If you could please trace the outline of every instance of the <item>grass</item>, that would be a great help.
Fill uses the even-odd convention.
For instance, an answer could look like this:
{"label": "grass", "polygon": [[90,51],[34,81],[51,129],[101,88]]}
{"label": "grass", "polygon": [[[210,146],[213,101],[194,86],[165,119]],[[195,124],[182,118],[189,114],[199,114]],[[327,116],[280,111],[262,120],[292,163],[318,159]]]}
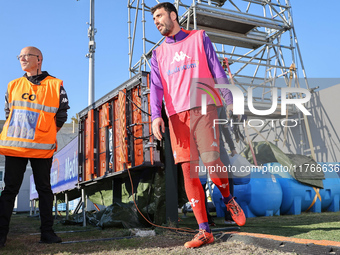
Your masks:
{"label": "grass", "polygon": [[298,238],[320,240],[340,241],[340,212],[324,212],[322,213],[303,213],[300,215],[290,215],[267,217],[248,218],[245,226],[241,228],[242,232],[258,233],[275,235]]}
{"label": "grass", "polygon": [[[100,229],[90,225],[86,227],[79,225],[63,225],[56,219],[54,228],[67,244],[39,244],[40,235],[39,232],[40,220],[36,217],[31,217],[27,214],[14,214],[12,219],[6,247],[0,249],[0,253],[5,255],[40,254],[56,254],[60,255],[79,254],[93,254],[97,255],[112,254],[194,254],[199,254],[203,252],[210,254],[221,254],[232,251],[236,254],[273,254],[273,251],[269,251],[243,244],[237,244],[229,242],[216,241],[214,244],[195,250],[187,250],[182,247],[184,243],[192,238],[192,235],[176,233],[168,230],[156,229],[157,236],[147,237],[137,237],[126,239],[103,241],[72,242],[72,241],[83,240],[103,239],[121,237],[130,237],[130,231],[126,229],[114,228]],[[329,240],[336,241],[340,240],[340,212],[333,213],[329,212],[323,213],[304,213],[300,215],[290,215],[267,217],[248,218],[245,226],[241,227],[242,232],[258,233],[319,240]],[[179,227],[188,227],[194,229],[198,228],[192,213],[187,213],[188,218],[184,218],[180,215]],[[216,228],[223,228],[228,226],[224,224],[224,218],[214,218],[216,224]]]}

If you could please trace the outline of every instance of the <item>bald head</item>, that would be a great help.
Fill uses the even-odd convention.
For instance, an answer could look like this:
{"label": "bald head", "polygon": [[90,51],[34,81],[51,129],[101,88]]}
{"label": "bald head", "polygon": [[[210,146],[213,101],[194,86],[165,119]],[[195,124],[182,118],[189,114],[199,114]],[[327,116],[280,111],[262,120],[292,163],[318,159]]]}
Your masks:
{"label": "bald head", "polygon": [[22,70],[26,72],[28,76],[36,75],[41,73],[41,68],[43,57],[41,51],[37,48],[32,46],[28,46],[28,47],[23,48],[20,53],[20,62],[22,69]]}
{"label": "bald head", "polygon": [[43,58],[42,53],[39,49],[33,46],[29,46],[24,48],[23,48],[21,52],[25,51],[29,51],[32,54],[38,55],[40,60],[42,61]]}

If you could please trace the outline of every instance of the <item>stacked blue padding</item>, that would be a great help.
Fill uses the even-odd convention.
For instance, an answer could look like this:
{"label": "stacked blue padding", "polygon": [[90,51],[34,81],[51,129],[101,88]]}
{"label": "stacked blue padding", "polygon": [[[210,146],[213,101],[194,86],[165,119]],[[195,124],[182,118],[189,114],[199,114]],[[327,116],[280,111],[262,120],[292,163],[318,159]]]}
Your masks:
{"label": "stacked blue padding", "polygon": [[315,190],[310,186],[308,186],[299,182],[292,177],[288,171],[285,171],[281,164],[274,162],[276,163],[268,163],[263,165],[274,174],[281,186],[283,195],[282,199],[282,203],[280,208],[281,214],[285,214],[296,215],[301,214],[302,211],[306,211],[308,209],[312,212],[321,212],[321,202]]}
{"label": "stacked blue padding", "polygon": [[[280,164],[275,162],[273,163],[267,163],[263,165],[262,169],[257,169],[257,171],[252,171],[249,183],[237,185],[234,185],[234,196],[244,211],[247,218],[251,217],[281,215],[287,214],[292,215],[298,215],[307,210],[311,212],[319,213],[326,211],[336,212],[340,210],[340,180],[339,176],[340,168],[340,163],[327,163],[319,162],[320,167],[315,171],[323,171],[325,178],[323,182],[324,189],[315,188],[304,184],[294,179],[288,171]],[[221,194],[216,186],[213,190],[213,201],[216,207],[217,217],[224,217],[226,208],[223,202]]]}

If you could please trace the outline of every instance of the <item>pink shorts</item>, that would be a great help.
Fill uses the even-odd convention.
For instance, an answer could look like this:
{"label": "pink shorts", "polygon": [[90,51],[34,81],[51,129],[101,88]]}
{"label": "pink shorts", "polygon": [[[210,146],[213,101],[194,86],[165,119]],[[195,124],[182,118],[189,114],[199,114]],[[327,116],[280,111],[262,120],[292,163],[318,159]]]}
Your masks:
{"label": "pink shorts", "polygon": [[196,108],[178,113],[170,116],[169,126],[171,143],[174,159],[176,164],[179,163],[191,161],[198,161],[200,153],[214,151],[219,152],[219,132],[218,125],[214,126],[214,119],[218,119],[217,110],[216,106],[210,105],[207,108],[207,115],[201,115],[201,108]]}

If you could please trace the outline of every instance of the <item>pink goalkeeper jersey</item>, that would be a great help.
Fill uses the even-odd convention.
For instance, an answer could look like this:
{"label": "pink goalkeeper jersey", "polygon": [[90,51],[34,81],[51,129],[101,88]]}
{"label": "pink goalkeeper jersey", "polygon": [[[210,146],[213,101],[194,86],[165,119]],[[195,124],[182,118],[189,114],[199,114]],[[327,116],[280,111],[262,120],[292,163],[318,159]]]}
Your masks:
{"label": "pink goalkeeper jersey", "polygon": [[164,92],[164,97],[168,116],[191,109],[196,107],[200,107],[202,103],[202,98],[206,98],[207,105],[214,104],[221,107],[222,103],[218,90],[214,88],[215,83],[211,74],[207,61],[203,43],[203,30],[193,30],[186,38],[178,42],[170,44],[162,43],[156,50],[158,64]]}

